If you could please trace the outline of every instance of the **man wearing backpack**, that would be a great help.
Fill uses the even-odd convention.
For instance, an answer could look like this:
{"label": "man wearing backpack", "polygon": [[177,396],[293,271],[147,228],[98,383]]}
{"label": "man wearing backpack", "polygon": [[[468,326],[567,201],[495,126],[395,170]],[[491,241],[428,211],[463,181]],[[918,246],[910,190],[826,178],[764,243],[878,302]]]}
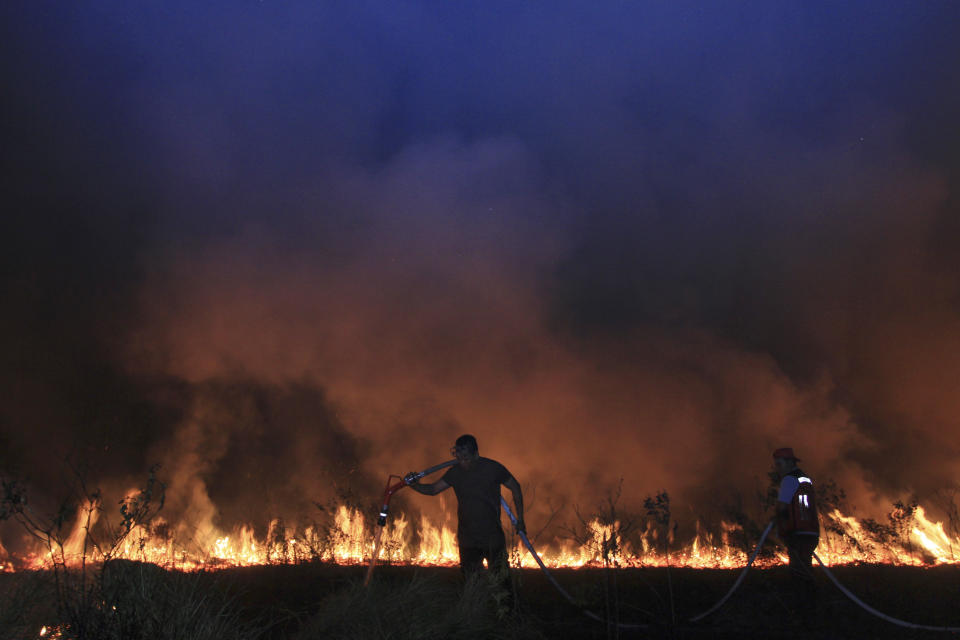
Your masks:
{"label": "man wearing backpack", "polygon": [[812,481],[796,464],[800,461],[794,454],[792,448],[780,448],[773,452],[774,463],[781,482],[776,507],[776,519],[779,537],[787,545],[794,602],[792,604],[804,624],[812,624],[816,608],[817,591],[812,568],[813,553],[819,542],[819,521]]}

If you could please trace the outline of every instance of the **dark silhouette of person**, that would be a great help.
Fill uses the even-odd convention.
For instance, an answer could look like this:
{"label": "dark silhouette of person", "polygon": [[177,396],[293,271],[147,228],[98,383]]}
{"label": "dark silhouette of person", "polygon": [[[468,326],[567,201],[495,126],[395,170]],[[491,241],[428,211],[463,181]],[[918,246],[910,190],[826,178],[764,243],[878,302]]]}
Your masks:
{"label": "dark silhouette of person", "polygon": [[504,532],[501,526],[501,484],[512,492],[517,522],[516,533],[525,532],[523,498],[520,484],[502,464],[494,460],[479,456],[478,444],[474,436],[466,434],[458,437],[451,452],[460,463],[449,468],[442,478],[433,483],[411,483],[410,488],[424,495],[436,495],[452,487],[458,500],[458,528],[457,535],[461,570],[465,577],[480,573],[485,559],[495,581],[507,586],[509,592],[509,569]]}
{"label": "dark silhouette of person", "polygon": [[792,607],[804,625],[813,624],[817,603],[817,590],[812,567],[813,553],[819,542],[819,520],[812,480],[796,465],[800,461],[794,454],[792,448],[780,448],[773,452],[776,471],[781,481],[776,507],[776,519],[779,537],[787,545],[793,602]]}

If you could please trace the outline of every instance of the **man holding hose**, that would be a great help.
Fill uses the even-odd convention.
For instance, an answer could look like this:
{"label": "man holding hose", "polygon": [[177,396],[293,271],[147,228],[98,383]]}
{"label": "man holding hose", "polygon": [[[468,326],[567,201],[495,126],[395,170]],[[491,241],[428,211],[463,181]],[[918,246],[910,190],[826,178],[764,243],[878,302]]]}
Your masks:
{"label": "man holding hose", "polygon": [[[432,483],[407,482],[411,488],[424,495],[436,495],[453,486],[458,502],[458,540],[461,569],[466,577],[481,572],[484,559],[502,584],[508,584],[509,578],[505,538],[501,523],[500,486],[504,485],[511,491],[517,520],[516,531],[525,533],[522,490],[519,483],[501,463],[480,456],[476,439],[473,435],[461,435],[450,452],[458,459],[458,464],[450,467],[440,480]],[[407,478],[412,479],[414,474],[408,474]]]}

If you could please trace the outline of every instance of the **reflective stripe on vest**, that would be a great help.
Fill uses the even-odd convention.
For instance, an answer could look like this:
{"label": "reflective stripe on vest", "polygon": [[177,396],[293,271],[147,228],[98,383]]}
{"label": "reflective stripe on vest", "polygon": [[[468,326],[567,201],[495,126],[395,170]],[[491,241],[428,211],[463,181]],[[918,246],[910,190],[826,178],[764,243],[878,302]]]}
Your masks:
{"label": "reflective stripe on vest", "polygon": [[[806,508],[810,508],[810,504],[809,497],[807,494],[800,493],[799,490],[795,496],[799,503],[799,506]],[[812,482],[809,478],[805,477],[799,477],[797,481],[801,484],[807,483],[812,486]]]}
{"label": "reflective stripe on vest", "polygon": [[789,508],[789,521],[783,533],[819,534],[819,520],[817,514],[812,480],[805,476],[796,476],[799,484],[798,488],[791,501]]}

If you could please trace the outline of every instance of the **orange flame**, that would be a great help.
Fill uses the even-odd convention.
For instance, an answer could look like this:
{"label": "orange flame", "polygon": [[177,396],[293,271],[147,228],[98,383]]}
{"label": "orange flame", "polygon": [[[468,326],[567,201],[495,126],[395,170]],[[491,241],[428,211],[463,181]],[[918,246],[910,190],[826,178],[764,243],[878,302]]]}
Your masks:
{"label": "orange flame", "polygon": [[[315,561],[343,564],[368,563],[373,550],[373,525],[361,511],[340,505],[326,530],[313,525],[298,531],[273,519],[264,538],[258,538],[251,526],[242,526],[228,533],[212,530],[196,537],[208,543],[181,544],[172,537],[154,533],[164,521],[157,518],[152,529],[138,524],[116,550],[114,557],[150,562],[180,570]],[[595,520],[588,523],[579,544],[565,537],[536,543],[546,565],[553,568],[613,565],[623,567],[678,566],[696,568],[738,568],[745,565],[749,552],[733,542],[744,535],[741,526],[721,521],[719,531],[707,531],[697,521],[694,538],[683,546],[673,547],[672,535],[648,522],[645,530],[624,535],[619,522],[605,523]],[[915,509],[910,529],[893,538],[878,540],[864,527],[864,522],[835,510],[822,515],[824,527],[817,553],[827,565],[874,563],[917,566],[959,563],[960,539],[947,533],[942,523],[930,521],[922,507]],[[414,526],[401,514],[389,522],[381,537],[380,562],[432,566],[455,566],[460,562],[455,532],[449,525],[436,523],[422,515]],[[84,512],[63,544],[62,554],[46,552],[32,556],[25,564],[31,568],[43,568],[55,560],[78,563],[83,553],[87,522]],[[514,556],[523,568],[537,566],[518,538]],[[786,554],[772,545],[773,557],[759,562],[767,565],[787,562]],[[103,560],[90,545],[86,545],[87,560]]]}

